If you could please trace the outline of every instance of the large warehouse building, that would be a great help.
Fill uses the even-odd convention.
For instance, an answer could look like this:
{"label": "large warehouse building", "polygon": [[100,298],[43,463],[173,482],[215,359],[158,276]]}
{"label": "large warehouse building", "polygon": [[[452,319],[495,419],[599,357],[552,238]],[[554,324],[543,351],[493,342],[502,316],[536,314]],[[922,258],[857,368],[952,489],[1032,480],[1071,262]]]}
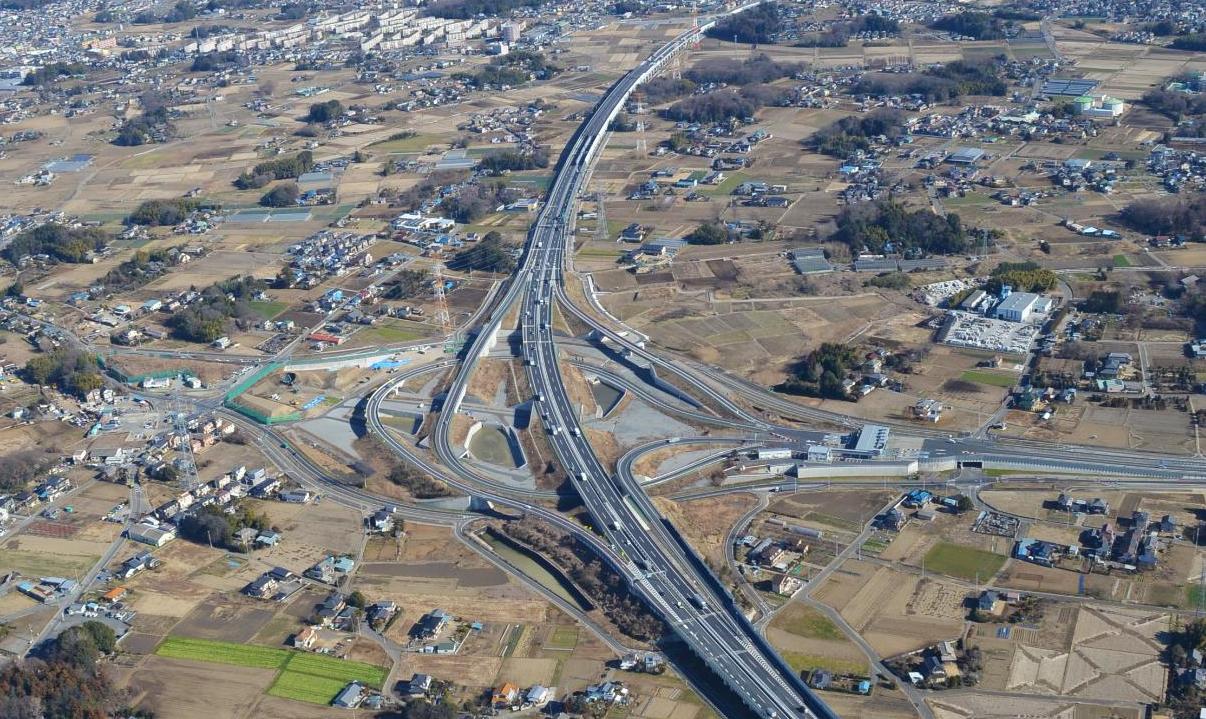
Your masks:
{"label": "large warehouse building", "polygon": [[997,318],[1015,322],[1027,322],[1035,311],[1040,298],[1037,294],[1025,292],[1009,293],[997,306],[994,311]]}

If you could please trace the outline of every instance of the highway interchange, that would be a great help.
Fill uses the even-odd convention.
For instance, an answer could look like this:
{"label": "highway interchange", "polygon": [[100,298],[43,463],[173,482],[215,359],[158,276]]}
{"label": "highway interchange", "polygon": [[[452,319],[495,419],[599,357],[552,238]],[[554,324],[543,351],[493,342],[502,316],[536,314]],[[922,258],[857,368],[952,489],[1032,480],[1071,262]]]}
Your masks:
{"label": "highway interchange", "polygon": [[[572,268],[573,218],[596,154],[606,140],[609,124],[634,88],[658,72],[666,60],[691,45],[697,27],[657,51],[612,86],[565,148],[542,210],[532,228],[518,270],[465,325],[478,327],[461,360],[447,359],[400,371],[366,397],[360,412],[366,427],[408,462],[476,500],[473,508],[454,509],[433,503],[399,504],[397,512],[408,520],[456,527],[458,539],[473,544],[465,531],[483,507],[538,518],[576,536],[617,569],[666,624],[757,717],[837,717],[779,657],[718,580],[659,513],[645,490],[711,464],[732,449],[774,441],[797,441],[827,431],[857,428],[862,422],[838,413],[808,408],[711,367],[652,353],[628,330],[595,307],[579,308],[565,286],[565,273]],[[542,424],[562,471],[594,519],[593,531],[548,506],[557,493],[509,487],[484,477],[466,464],[450,438],[453,419],[462,411],[470,379],[504,333],[507,317],[517,317],[523,355],[533,393],[533,420]],[[674,440],[709,453],[645,485],[632,469],[639,457],[663,448],[665,441],[650,442],[629,450],[610,472],[598,458],[580,422],[562,376],[563,363],[600,376],[646,402],[697,425],[706,424],[738,436],[685,437]],[[1160,457],[1142,452],[1098,449],[992,437],[985,426],[965,436],[903,424],[893,429],[919,439],[924,454],[931,459],[952,458],[964,464],[988,461],[1006,462],[1036,471],[1134,477],[1140,482],[1193,486],[1206,482],[1206,464],[1198,457]],[[194,412],[217,411],[236,422],[264,456],[301,483],[317,488],[329,499],[367,513],[393,501],[331,477],[294,449],[279,433],[221,407],[220,395],[186,397]],[[580,341],[553,334],[554,306],[591,329],[596,339],[695,390],[701,406],[689,409],[670,403],[617,370],[579,359],[568,361],[558,350]],[[431,435],[433,456],[399,440],[381,421],[381,405],[407,380],[427,373],[455,370]],[[760,488],[779,488],[785,481],[775,478],[740,486],[691,490],[699,496]],[[197,358],[262,366],[264,358],[233,359],[201,352]],[[327,360],[350,359],[367,351],[325,353]],[[146,391],[145,396],[163,406],[167,397]],[[776,425],[766,415],[804,426]],[[270,361],[289,358],[292,347]],[[408,349],[402,344],[375,352]]]}

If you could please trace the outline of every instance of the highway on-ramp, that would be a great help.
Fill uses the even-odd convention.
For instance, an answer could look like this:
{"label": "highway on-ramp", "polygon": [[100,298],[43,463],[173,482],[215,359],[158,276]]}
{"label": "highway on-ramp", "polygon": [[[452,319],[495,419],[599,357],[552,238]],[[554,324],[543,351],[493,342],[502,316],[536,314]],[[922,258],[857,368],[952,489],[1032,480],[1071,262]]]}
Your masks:
{"label": "highway on-ramp", "polygon": [[453,467],[460,464],[448,441],[452,418],[457,414],[478,361],[489,354],[505,319],[518,304],[524,355],[535,397],[535,421],[542,422],[557,457],[619,561],[612,560],[627,577],[632,587],[684,642],[749,709],[740,715],[777,718],[805,716],[826,719],[838,716],[801,681],[743,615],[730,596],[668,524],[664,523],[653,503],[631,476],[621,473],[615,477],[601,464],[583,433],[565,387],[551,327],[553,306],[559,299],[568,306],[563,294],[563,275],[577,197],[585,185],[594,158],[607,133],[610,122],[635,87],[655,74],[666,60],[687,47],[700,29],[685,33],[649,57],[610,89],[564,150],[543,209],[532,228],[521,263],[495,311],[469,347],[464,364],[450,386],[433,437],[440,460]]}

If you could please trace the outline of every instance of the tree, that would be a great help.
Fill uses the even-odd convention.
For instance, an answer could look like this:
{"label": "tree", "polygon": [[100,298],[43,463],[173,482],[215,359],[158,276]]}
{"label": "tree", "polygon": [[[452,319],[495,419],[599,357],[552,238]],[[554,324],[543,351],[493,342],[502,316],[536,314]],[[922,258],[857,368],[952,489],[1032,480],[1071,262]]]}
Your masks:
{"label": "tree", "polygon": [[182,537],[198,543],[202,543],[218,547],[224,547],[231,543],[231,533],[229,524],[223,516],[204,510],[187,515],[180,523],[179,528]]}
{"label": "tree", "polygon": [[71,627],[59,634],[47,651],[47,656],[53,660],[81,667],[93,667],[100,656],[112,653],[116,645],[116,636],[113,630],[105,624],[95,621],[85,621],[83,624]]}
{"label": "tree", "polygon": [[1123,306],[1123,299],[1120,292],[1107,290],[1094,290],[1081,304],[1081,310],[1087,313],[1106,314],[1119,314]]}
{"label": "tree", "polygon": [[363,609],[367,606],[368,601],[364,594],[358,590],[349,593],[346,601],[348,605],[352,606],[358,609]]}
{"label": "tree", "polygon": [[791,370],[791,376],[775,389],[788,393],[836,399],[849,399],[842,382],[860,360],[853,348],[839,343],[824,343],[798,361]]}
{"label": "tree", "polygon": [[293,182],[286,182],[278,185],[262,196],[259,202],[262,206],[279,208],[296,206],[300,193],[297,183]]}
{"label": "tree", "polygon": [[974,503],[969,496],[961,494],[956,497],[956,507],[959,512],[964,512],[969,511],[974,508]]}
{"label": "tree", "polygon": [[958,35],[971,37],[977,40],[991,40],[1004,38],[1004,24],[1001,19],[985,13],[968,11],[945,16],[932,23],[931,27],[937,29],[944,30]]}
{"label": "tree", "polygon": [[341,102],[337,100],[329,100],[329,101],[311,104],[306,119],[307,121],[322,124],[342,118],[345,113],[345,109]]}
{"label": "tree", "polygon": [[957,214],[950,213],[944,218],[927,209],[910,211],[895,201],[887,200],[848,206],[836,217],[837,230],[832,239],[848,246],[852,253],[866,251],[877,254],[898,253],[910,257],[919,257],[931,254],[956,254],[965,251],[968,245],[968,239]]}
{"label": "tree", "polygon": [[52,222],[18,233],[0,253],[10,263],[17,264],[23,257],[44,254],[60,262],[73,263],[84,262],[94,252],[104,249],[111,238],[103,231],[93,228],[70,227]]}
{"label": "tree", "polygon": [[718,223],[708,223],[699,226],[686,237],[687,241],[691,244],[702,245],[715,245],[722,244],[728,241],[728,233],[724,226]]}
{"label": "tree", "polygon": [[495,231],[491,231],[480,241],[474,246],[463,250],[455,254],[448,263],[449,268],[460,270],[476,270],[499,273],[509,273],[515,270],[516,264],[515,257],[503,243],[501,234]]}
{"label": "tree", "polygon": [[91,390],[99,388],[102,384],[96,356],[67,349],[60,349],[47,354],[36,355],[28,360],[23,370],[26,380],[34,384],[43,385],[54,385],[63,392],[82,398]]}
{"label": "tree", "polygon": [[773,43],[783,27],[777,3],[767,2],[741,13],[729,16],[719,21],[705,33],[710,37],[724,41],[752,44],[762,44]]}
{"label": "tree", "polygon": [[430,273],[424,269],[402,269],[395,277],[391,284],[386,286],[384,293],[385,299],[409,299],[425,295],[430,290],[431,282]]}
{"label": "tree", "polygon": [[898,137],[903,131],[905,116],[901,111],[893,109],[881,109],[863,117],[852,116],[843,118],[816,132],[804,141],[823,154],[844,158],[856,150],[865,150],[870,147],[871,138],[882,136],[891,139]]}

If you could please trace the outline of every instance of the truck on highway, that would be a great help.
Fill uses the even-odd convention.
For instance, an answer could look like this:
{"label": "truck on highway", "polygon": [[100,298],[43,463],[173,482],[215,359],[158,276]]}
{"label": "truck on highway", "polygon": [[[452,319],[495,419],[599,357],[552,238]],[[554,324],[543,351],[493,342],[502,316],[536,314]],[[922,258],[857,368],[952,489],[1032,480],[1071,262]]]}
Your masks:
{"label": "truck on highway", "polygon": [[707,610],[707,605],[704,599],[701,594],[697,593],[691,595],[690,600],[692,604],[696,606],[697,609],[703,610]]}
{"label": "truck on highway", "polygon": [[576,426],[571,429],[572,434],[576,437],[581,437],[581,431],[579,427]]}

